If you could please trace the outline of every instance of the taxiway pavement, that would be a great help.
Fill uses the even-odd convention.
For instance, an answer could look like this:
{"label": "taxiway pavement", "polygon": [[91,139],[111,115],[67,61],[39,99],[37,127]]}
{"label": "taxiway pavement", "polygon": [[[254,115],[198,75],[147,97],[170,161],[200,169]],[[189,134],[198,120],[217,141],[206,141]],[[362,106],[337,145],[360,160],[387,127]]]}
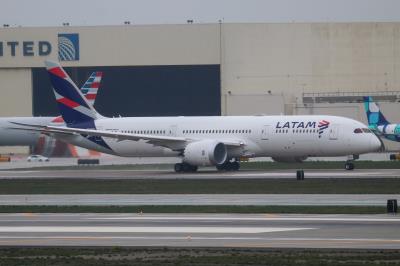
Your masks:
{"label": "taxiway pavement", "polygon": [[232,214],[99,214],[0,214],[0,245],[7,246],[187,246],[220,247],[277,247],[300,248],[335,248],[400,249],[400,217],[388,215],[278,215],[266,214],[254,215]]}
{"label": "taxiway pavement", "polygon": [[[46,178],[50,179],[63,178],[69,178],[74,179],[78,178],[93,179],[253,179],[282,178],[291,179],[296,178],[296,169],[284,170],[243,170],[236,172],[219,172],[215,170],[202,170],[196,173],[176,173],[172,170],[128,170],[80,169],[78,170],[4,170],[0,171],[0,179],[12,179],[39,178],[41,179]],[[305,178],[400,178],[400,169],[357,169],[353,171],[337,170],[304,170],[305,174]]]}
{"label": "taxiway pavement", "polygon": [[267,206],[286,206],[288,205],[297,206],[386,206],[387,199],[400,199],[400,194],[67,194],[53,195],[39,194],[35,195],[31,194],[29,195],[0,195],[0,205],[27,206],[127,206],[150,205],[228,205],[248,206],[250,205]]}

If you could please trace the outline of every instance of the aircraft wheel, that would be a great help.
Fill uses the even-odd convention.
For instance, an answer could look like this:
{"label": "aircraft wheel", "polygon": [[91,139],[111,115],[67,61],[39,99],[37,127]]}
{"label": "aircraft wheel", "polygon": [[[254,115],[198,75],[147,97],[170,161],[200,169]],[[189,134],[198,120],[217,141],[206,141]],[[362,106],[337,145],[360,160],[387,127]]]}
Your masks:
{"label": "aircraft wheel", "polygon": [[236,161],[235,161],[231,163],[231,169],[234,171],[238,171],[240,168],[240,163]]}
{"label": "aircraft wheel", "polygon": [[224,162],[224,164],[216,165],[216,169],[219,171],[221,171],[225,170],[225,166],[224,168],[225,164]]}
{"label": "aircraft wheel", "polygon": [[345,170],[353,170],[354,168],[354,163],[350,162],[346,162],[345,165]]}
{"label": "aircraft wheel", "polygon": [[183,172],[193,172],[197,171],[198,167],[196,166],[191,165],[186,163],[183,163]]}
{"label": "aircraft wheel", "polygon": [[198,166],[191,166],[191,172],[197,172],[198,168]]}
{"label": "aircraft wheel", "polygon": [[178,173],[183,172],[183,164],[181,163],[176,163],[174,166],[175,173],[176,172]]}
{"label": "aircraft wheel", "polygon": [[174,167],[175,172],[196,172],[198,170],[198,166],[191,165],[186,163],[176,163]]}

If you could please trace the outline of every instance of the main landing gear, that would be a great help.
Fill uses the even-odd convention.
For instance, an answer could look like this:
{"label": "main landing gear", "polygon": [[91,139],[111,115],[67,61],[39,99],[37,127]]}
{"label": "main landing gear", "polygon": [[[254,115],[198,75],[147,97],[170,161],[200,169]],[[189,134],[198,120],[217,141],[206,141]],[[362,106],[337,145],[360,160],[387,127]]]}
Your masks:
{"label": "main landing gear", "polygon": [[231,161],[226,161],[225,163],[216,166],[217,170],[222,171],[238,171],[240,168],[240,163],[237,161],[229,162]]}
{"label": "main landing gear", "polygon": [[199,167],[195,166],[185,163],[176,163],[174,167],[175,172],[179,173],[182,172],[195,172],[199,169],[197,168]]}

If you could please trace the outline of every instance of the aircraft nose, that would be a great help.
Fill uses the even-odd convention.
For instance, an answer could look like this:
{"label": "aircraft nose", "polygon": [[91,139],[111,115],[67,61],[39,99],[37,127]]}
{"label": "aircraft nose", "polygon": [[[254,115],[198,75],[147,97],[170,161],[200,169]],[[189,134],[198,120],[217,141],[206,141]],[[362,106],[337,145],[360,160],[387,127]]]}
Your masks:
{"label": "aircraft nose", "polygon": [[382,151],[380,150],[384,149],[383,143],[379,138],[379,137],[374,134],[371,135],[370,145],[371,151]]}

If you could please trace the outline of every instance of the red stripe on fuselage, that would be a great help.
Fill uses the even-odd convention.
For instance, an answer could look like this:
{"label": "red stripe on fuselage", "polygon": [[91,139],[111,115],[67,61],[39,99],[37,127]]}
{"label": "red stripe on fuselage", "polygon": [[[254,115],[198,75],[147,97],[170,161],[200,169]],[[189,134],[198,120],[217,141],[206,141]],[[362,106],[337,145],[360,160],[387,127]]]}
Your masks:
{"label": "red stripe on fuselage", "polygon": [[48,71],[53,74],[61,78],[65,78],[66,76],[63,70],[62,69],[58,67],[55,67],[48,70]]}
{"label": "red stripe on fuselage", "polygon": [[74,108],[79,106],[81,105],[77,103],[66,98],[59,98],[61,99],[57,99],[57,102],[63,103],[65,105],[71,108]]}

